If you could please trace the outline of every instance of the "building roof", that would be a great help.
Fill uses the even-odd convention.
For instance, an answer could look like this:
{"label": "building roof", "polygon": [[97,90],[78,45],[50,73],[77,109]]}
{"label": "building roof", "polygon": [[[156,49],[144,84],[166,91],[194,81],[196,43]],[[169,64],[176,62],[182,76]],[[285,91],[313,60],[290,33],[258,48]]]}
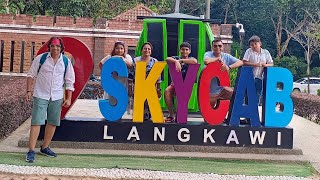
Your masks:
{"label": "building roof", "polygon": [[142,4],[139,4],[139,5],[129,10],[124,12],[113,18],[111,19],[120,20],[137,20],[137,17],[140,16],[152,16],[156,13]]}
{"label": "building roof", "polygon": [[171,14],[158,15],[154,17],[172,18],[187,19],[201,19],[200,17],[194,16],[189,15],[180,13],[169,13]]}

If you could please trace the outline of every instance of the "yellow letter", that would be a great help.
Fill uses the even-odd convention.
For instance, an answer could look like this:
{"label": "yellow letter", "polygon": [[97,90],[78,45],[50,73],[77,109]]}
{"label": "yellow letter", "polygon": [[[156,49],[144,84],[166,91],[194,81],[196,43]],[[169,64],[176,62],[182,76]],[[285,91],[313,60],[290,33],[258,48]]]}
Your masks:
{"label": "yellow letter", "polygon": [[135,77],[134,100],[133,122],[138,122],[142,123],[144,118],[144,102],[147,100],[152,117],[153,123],[164,123],[163,115],[158,96],[156,90],[155,85],[157,80],[161,74],[161,73],[166,65],[166,63],[164,62],[156,62],[153,66],[147,78],[146,77],[146,62],[137,62],[136,65]]}

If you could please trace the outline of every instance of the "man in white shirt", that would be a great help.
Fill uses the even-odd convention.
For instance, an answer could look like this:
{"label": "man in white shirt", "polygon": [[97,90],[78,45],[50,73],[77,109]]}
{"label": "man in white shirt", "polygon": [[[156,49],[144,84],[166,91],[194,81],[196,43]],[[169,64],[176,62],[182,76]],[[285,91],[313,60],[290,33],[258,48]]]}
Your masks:
{"label": "man in white shirt", "polygon": [[[34,162],[35,156],[35,146],[40,130],[40,126],[45,124],[45,120],[47,120],[44,139],[43,143],[40,149],[41,154],[51,157],[56,157],[56,155],[49,147],[57,125],[60,126],[60,118],[62,106],[69,107],[71,103],[72,92],[74,91],[75,73],[71,61],[63,55],[64,45],[62,39],[57,37],[52,37],[48,43],[48,48],[49,52],[38,55],[33,61],[27,76],[27,93],[26,98],[30,101],[33,93],[33,100],[32,117],[29,141],[29,151],[27,152],[26,159],[27,162]],[[65,100],[64,97],[64,84],[67,91]],[[32,85],[35,78],[35,86],[32,94]]]}
{"label": "man in white shirt", "polygon": [[256,90],[259,101],[258,103],[261,104],[261,98],[263,87],[263,73],[264,67],[268,67],[273,66],[273,61],[271,56],[268,50],[264,49],[261,48],[262,44],[260,39],[259,37],[254,35],[249,40],[250,48],[246,50],[245,54],[243,58],[244,65],[249,66],[253,66],[253,74],[254,74]]}

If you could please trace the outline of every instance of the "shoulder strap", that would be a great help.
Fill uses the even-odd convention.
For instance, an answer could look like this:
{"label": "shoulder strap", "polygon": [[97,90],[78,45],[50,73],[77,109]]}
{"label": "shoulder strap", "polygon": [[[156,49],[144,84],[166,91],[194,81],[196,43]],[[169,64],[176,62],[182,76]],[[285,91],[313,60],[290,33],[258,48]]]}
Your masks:
{"label": "shoulder strap", "polygon": [[65,55],[61,55],[63,56],[64,67],[65,65],[64,77],[65,77],[68,65],[68,59]]}
{"label": "shoulder strap", "polygon": [[[40,60],[38,72],[38,74],[42,65],[43,65],[47,58],[48,53],[43,53]],[[63,60],[65,68],[64,74],[64,78],[65,77],[68,64],[68,59],[64,54],[63,56]]]}
{"label": "shoulder strap", "polygon": [[37,73],[39,73],[40,69],[42,65],[42,63],[43,65],[45,61],[46,61],[48,53],[43,53],[40,60],[38,71]]}

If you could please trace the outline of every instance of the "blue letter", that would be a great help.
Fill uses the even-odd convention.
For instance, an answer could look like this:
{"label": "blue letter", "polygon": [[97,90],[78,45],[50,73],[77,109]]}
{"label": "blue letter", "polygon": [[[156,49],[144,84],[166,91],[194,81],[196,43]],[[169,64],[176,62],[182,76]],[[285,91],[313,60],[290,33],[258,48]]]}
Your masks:
{"label": "blue letter", "polygon": [[99,100],[99,107],[102,114],[107,120],[112,121],[118,121],[123,115],[126,110],[126,108],[128,104],[128,97],[127,90],[122,84],[112,77],[112,72],[117,72],[119,77],[128,77],[128,72],[127,67],[123,60],[121,58],[117,57],[112,57],[105,62],[102,68],[101,77],[101,85],[105,92],[116,99],[117,99],[117,103],[114,107],[110,104],[109,100]]}
{"label": "blue letter", "polygon": [[[238,69],[238,74],[236,82],[234,98],[234,100],[230,103],[234,105],[229,113],[229,118],[231,114],[230,122],[230,126],[239,126],[241,116],[243,118],[249,118],[250,120],[250,125],[254,127],[258,127],[261,126],[259,119],[258,104],[258,99],[254,82],[254,78],[253,74],[252,67],[245,66]],[[247,104],[245,103],[245,99],[247,95]]]}
{"label": "blue letter", "polygon": [[[263,125],[270,127],[286,127],[290,122],[292,118],[293,114],[293,103],[290,95],[291,95],[293,84],[293,78],[292,74],[288,69],[277,67],[268,67],[265,71],[264,75],[266,76],[264,85],[265,93],[265,98],[264,102],[265,102],[262,115],[263,119]],[[283,111],[276,111],[275,107],[277,102],[283,104]],[[282,84],[283,90],[277,88],[278,83]]]}

